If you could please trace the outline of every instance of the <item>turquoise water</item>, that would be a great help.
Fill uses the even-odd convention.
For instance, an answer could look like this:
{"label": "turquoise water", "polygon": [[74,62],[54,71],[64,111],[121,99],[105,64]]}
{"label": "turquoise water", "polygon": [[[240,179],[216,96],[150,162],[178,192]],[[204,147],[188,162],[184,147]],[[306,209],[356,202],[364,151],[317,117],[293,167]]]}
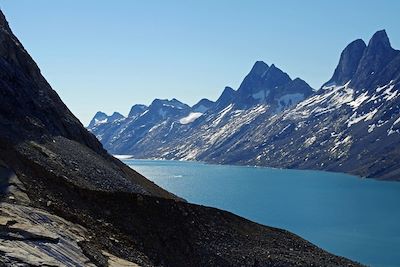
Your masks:
{"label": "turquoise water", "polygon": [[400,266],[400,182],[384,182],[371,179],[363,179],[345,174],[311,171],[215,165],[192,162],[140,160],[125,160],[124,162],[162,187],[184,198],[193,203],[211,206],[230,211],[257,222],[267,225],[287,229],[331,252],[371,266]]}

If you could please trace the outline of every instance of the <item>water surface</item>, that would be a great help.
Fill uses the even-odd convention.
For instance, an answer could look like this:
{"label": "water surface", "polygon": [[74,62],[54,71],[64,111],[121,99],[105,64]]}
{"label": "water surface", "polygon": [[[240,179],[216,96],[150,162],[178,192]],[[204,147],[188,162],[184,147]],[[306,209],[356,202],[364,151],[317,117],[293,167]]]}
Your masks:
{"label": "water surface", "polygon": [[144,160],[125,160],[124,162],[162,187],[186,199],[190,202],[224,209],[260,223],[289,230],[333,253],[373,266],[400,266],[400,182],[386,182],[369,179],[363,179],[344,174],[315,171],[291,170],[204,164],[193,162]]}

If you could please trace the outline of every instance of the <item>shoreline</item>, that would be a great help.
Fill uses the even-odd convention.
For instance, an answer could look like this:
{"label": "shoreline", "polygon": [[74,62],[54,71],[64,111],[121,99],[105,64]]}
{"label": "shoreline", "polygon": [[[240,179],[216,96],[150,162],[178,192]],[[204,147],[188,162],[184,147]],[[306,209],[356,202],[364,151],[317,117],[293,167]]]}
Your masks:
{"label": "shoreline", "polygon": [[[114,157],[122,161],[130,160],[145,161],[167,161],[176,162],[195,163],[208,165],[219,166],[239,167],[246,168],[270,169],[278,170],[301,171],[316,172],[320,172],[338,174],[346,175],[350,177],[356,178],[360,180],[373,181],[389,182],[396,183],[400,182],[400,180],[382,179],[373,177],[369,177],[361,176],[355,174],[343,172],[329,170],[313,169],[305,169],[285,168],[281,168],[265,166],[255,165],[228,164],[218,163],[212,163],[204,161],[193,160],[175,159],[148,158],[136,158],[132,155],[118,155],[110,154]],[[127,158],[120,158],[115,156],[123,156]]]}

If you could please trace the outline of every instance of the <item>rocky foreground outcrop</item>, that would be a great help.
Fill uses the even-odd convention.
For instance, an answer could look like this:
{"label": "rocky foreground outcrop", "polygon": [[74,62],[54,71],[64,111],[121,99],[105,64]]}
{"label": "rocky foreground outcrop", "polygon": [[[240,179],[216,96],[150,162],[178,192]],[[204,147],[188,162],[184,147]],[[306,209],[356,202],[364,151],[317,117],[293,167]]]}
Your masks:
{"label": "rocky foreground outcrop", "polygon": [[251,266],[355,266],[358,264],[341,257],[334,256],[293,234],[283,230],[259,225],[225,211],[189,204],[159,187],[108,154],[94,136],[87,131],[62,102],[40,73],[39,69],[10,29],[2,13],[0,13],[0,230],[0,264],[7,266]]}

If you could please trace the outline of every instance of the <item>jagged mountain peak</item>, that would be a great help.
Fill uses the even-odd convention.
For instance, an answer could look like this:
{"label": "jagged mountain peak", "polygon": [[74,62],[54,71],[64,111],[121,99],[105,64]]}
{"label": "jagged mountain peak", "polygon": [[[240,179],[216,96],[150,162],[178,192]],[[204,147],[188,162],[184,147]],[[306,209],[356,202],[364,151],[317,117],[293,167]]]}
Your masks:
{"label": "jagged mountain peak", "polygon": [[215,103],[215,105],[216,109],[220,109],[223,108],[229,104],[233,102],[237,95],[237,91],[236,91],[232,88],[228,86],[226,86],[223,91],[222,93]]}
{"label": "jagged mountain peak", "polygon": [[140,104],[136,104],[132,106],[130,111],[128,115],[128,117],[133,118],[131,117],[136,117],[145,111],[148,107],[146,105]]}
{"label": "jagged mountain peak", "polygon": [[150,108],[156,106],[166,106],[174,108],[180,108],[178,109],[185,108],[189,108],[189,106],[180,101],[175,98],[171,99],[172,100],[166,99],[161,99],[155,98],[149,107]]}
{"label": "jagged mountain peak", "polygon": [[155,120],[159,118],[165,119],[172,118],[185,114],[190,110],[190,106],[174,98],[170,100],[168,99],[155,99],[148,108],[148,112],[146,112],[145,117],[148,118],[152,118],[149,120]]}
{"label": "jagged mountain peak", "polygon": [[206,98],[202,98],[199,102],[194,105],[193,106],[193,107],[199,104],[213,104],[214,102]]}
{"label": "jagged mountain peak", "polygon": [[[312,89],[307,83],[305,87],[304,84],[298,81],[293,82],[289,75],[274,64],[269,66],[258,61],[249,73],[244,79],[237,91],[238,95],[234,102],[240,107],[245,108],[253,106],[261,103],[265,103],[274,106],[279,106],[280,98],[285,96],[283,95],[289,95],[298,94],[297,101],[309,95],[314,91]],[[296,85],[301,85],[298,89]],[[301,93],[304,96],[300,96]]]}
{"label": "jagged mountain peak", "polygon": [[231,93],[236,91],[231,87],[227,86],[226,86],[223,91],[223,95],[225,93]]}
{"label": "jagged mountain peak", "polygon": [[[399,55],[399,51],[392,48],[387,34],[385,30],[380,30],[373,35],[367,45],[360,38],[352,42],[342,51],[339,62],[330,80],[325,83],[322,87],[331,86],[333,85],[340,86],[350,82],[349,86],[352,88],[361,89],[374,90],[377,86],[385,84],[389,82],[393,75],[387,75],[386,67]],[[396,66],[391,66],[392,71]]]}
{"label": "jagged mountain peak", "polygon": [[192,111],[194,112],[198,112],[203,113],[210,109],[210,108],[214,106],[215,102],[212,101],[206,98],[204,98],[199,101],[199,102],[192,106]]}
{"label": "jagged mountain peak", "polygon": [[380,74],[385,67],[399,54],[399,51],[392,48],[388,37],[385,30],[382,30],[375,33],[370,40],[361,58],[356,71],[353,77],[351,84],[352,87],[357,88],[364,89],[362,88],[370,89],[374,89],[376,83],[379,79]]}
{"label": "jagged mountain peak", "polygon": [[305,96],[307,96],[311,94],[311,93],[315,91],[314,89],[310,87],[310,86],[307,82],[302,79],[298,77],[295,78],[295,79],[291,81],[290,86],[291,86],[295,89],[298,88],[300,92],[302,88],[305,90]]}
{"label": "jagged mountain peak", "polygon": [[114,113],[110,116],[109,117],[110,119],[115,120],[125,118],[121,113],[117,112],[112,112]]}
{"label": "jagged mountain peak", "polygon": [[112,115],[109,116],[105,113],[101,111],[98,111],[92,119],[89,124],[88,128],[91,128],[97,125],[105,123],[111,123],[117,120],[119,120],[125,118],[123,115],[118,112],[113,112]]}
{"label": "jagged mountain peak", "polygon": [[375,33],[374,34],[370,40],[368,45],[369,49],[374,48],[374,49],[378,47],[385,49],[392,49],[386,30],[383,29],[383,30],[378,31]]}
{"label": "jagged mountain peak", "polygon": [[288,74],[283,71],[279,68],[272,64],[268,70],[263,74],[262,78],[266,81],[269,86],[278,86],[280,85],[291,81],[291,79]]}
{"label": "jagged mountain peak", "polygon": [[256,75],[261,75],[269,68],[268,64],[264,63],[266,62],[260,61],[256,61],[253,66],[250,72],[251,73],[255,74]]}
{"label": "jagged mountain peak", "polygon": [[229,96],[231,96],[235,95],[236,92],[232,87],[226,86],[223,91],[220,97],[217,101],[222,97]]}
{"label": "jagged mountain peak", "polygon": [[[376,63],[385,63],[387,64],[394,56],[398,51],[392,48],[387,34],[385,30],[380,30],[375,33],[371,38],[365,50],[362,60],[368,60],[375,59],[375,61],[379,61]],[[374,62],[369,62],[372,63]]]}
{"label": "jagged mountain peak", "polygon": [[340,56],[339,62],[335,70],[333,75],[329,81],[325,83],[322,87],[332,85],[342,85],[352,79],[357,69],[362,56],[363,56],[366,46],[365,42],[361,39],[357,39],[349,44],[342,52]]}
{"label": "jagged mountain peak", "polygon": [[274,63],[272,64],[271,65],[269,69],[272,70],[276,69],[274,70],[280,70],[281,71]]}
{"label": "jagged mountain peak", "polygon": [[100,111],[96,112],[96,113],[94,117],[95,118],[107,117],[107,114],[101,111]]}
{"label": "jagged mountain peak", "polygon": [[304,80],[298,77],[297,76],[294,80],[293,78],[293,82],[299,82],[306,83]]}
{"label": "jagged mountain peak", "polygon": [[247,97],[248,94],[258,93],[257,92],[262,89],[269,89],[278,86],[280,86],[290,81],[291,81],[290,77],[284,72],[273,64],[269,67],[268,65],[261,61],[257,61],[250,72],[245,78],[239,87],[238,92],[242,97]]}

